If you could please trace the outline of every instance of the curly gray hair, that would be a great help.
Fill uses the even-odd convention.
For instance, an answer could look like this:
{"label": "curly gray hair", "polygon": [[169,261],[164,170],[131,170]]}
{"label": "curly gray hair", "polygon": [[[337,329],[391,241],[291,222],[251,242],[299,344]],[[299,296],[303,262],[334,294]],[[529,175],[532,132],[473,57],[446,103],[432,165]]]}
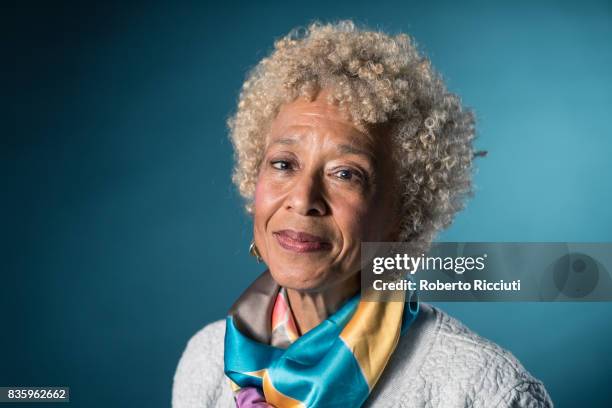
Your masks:
{"label": "curly gray hair", "polygon": [[307,29],[295,30],[277,41],[271,54],[260,61],[247,76],[240,93],[237,111],[227,120],[235,153],[234,181],[246,202],[247,211],[252,214],[252,202],[260,164],[264,153],[267,129],[282,104],[303,96],[312,100],[320,89],[331,88],[330,102],[337,103],[360,126],[388,123],[401,186],[401,230],[398,240],[409,242],[422,250],[428,247],[438,231],[450,225],[456,213],[462,209],[466,198],[472,195],[472,174],[474,126],[474,114],[462,107],[459,96],[448,92],[441,78],[432,67],[429,60],[419,53],[408,35],[402,34],[393,36],[356,27],[352,21],[342,21],[333,24],[311,23]]}

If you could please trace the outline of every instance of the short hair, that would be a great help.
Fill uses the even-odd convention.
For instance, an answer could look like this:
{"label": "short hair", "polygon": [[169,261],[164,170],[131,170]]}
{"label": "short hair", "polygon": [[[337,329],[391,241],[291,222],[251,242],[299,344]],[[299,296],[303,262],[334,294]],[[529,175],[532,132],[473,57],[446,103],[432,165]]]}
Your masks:
{"label": "short hair", "polygon": [[283,104],[302,96],[312,100],[321,89],[330,88],[329,102],[337,103],[359,125],[389,124],[400,185],[401,208],[399,241],[411,242],[421,249],[428,248],[438,231],[450,225],[456,213],[464,208],[465,199],[472,194],[472,165],[474,154],[472,143],[475,131],[473,113],[462,106],[459,96],[448,92],[439,74],[433,69],[429,60],[418,52],[411,38],[405,34],[392,35],[357,27],[350,19],[334,23],[312,23],[305,29],[295,29],[274,43],[274,49],[249,72],[240,92],[237,111],[227,120],[235,154],[233,180],[246,203],[246,210],[252,214],[252,203],[260,165],[262,161],[269,126]]}

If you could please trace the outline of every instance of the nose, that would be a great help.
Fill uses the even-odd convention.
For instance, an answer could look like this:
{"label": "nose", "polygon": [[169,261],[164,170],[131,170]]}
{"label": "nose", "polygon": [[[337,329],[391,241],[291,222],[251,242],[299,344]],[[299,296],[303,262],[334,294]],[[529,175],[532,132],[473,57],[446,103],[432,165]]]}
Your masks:
{"label": "nose", "polygon": [[321,216],[326,214],[328,207],[324,199],[320,177],[314,174],[303,173],[300,177],[296,178],[287,198],[286,209],[305,216]]}

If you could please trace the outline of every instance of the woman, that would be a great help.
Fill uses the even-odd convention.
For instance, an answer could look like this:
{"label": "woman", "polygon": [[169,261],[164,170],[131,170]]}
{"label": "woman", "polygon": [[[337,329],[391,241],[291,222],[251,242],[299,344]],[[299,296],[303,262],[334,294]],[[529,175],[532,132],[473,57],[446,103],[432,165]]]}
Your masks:
{"label": "woman", "polygon": [[174,377],[173,400],[174,407],[223,407],[494,406],[552,406],[543,384],[531,376],[510,353],[480,337],[438,309],[409,299],[405,302],[360,302],[360,243],[370,241],[407,241],[419,252],[427,249],[438,231],[449,225],[471,191],[473,115],[462,107],[457,96],[449,93],[427,59],[421,57],[407,35],[394,36],[358,29],[349,20],[335,24],[313,24],[303,33],[292,33],[276,42],[274,52],[260,62],[245,81],[236,113],[229,123],[236,154],[235,181],[254,220],[254,239],[250,252],[269,268],[238,298],[227,319],[207,325],[190,340]]}

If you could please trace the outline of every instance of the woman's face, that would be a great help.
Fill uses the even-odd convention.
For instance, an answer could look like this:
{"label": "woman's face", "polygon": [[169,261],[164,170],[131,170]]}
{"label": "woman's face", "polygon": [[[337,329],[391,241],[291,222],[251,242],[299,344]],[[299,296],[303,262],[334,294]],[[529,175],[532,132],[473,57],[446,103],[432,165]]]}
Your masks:
{"label": "woman's face", "polygon": [[263,160],[259,172],[254,201],[254,234],[257,247],[277,283],[288,288],[309,292],[323,291],[357,276],[360,268],[360,245],[362,241],[389,241],[395,239],[398,225],[396,184],[390,150],[391,144],[386,132],[374,132],[358,128],[348,119],[343,116],[338,108],[326,101],[327,92],[321,92],[313,102],[301,98],[282,106],[269,131]]}

